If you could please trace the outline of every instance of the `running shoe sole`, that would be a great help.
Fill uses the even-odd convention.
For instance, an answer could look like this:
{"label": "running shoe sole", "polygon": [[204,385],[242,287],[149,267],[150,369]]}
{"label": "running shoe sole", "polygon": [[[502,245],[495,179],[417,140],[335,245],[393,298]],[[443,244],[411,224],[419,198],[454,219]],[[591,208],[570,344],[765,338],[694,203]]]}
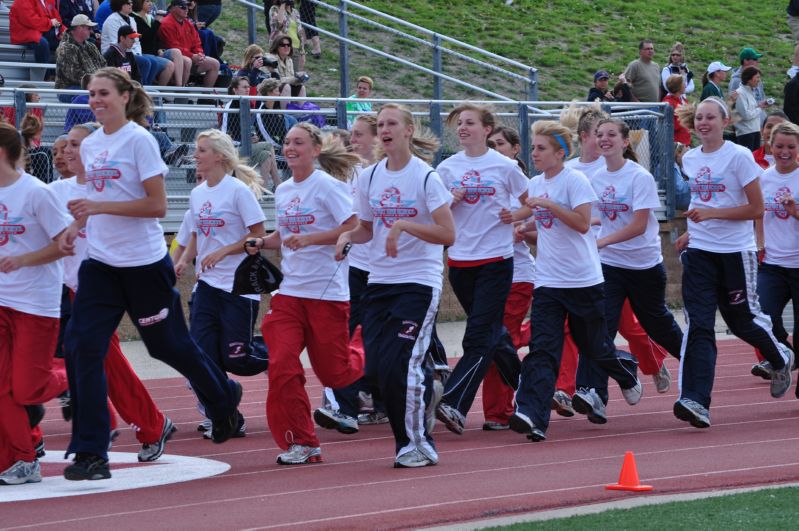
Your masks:
{"label": "running shoe sole", "polygon": [[572,398],[572,406],[575,411],[588,417],[589,422],[596,424],[606,424],[608,419],[604,416],[598,415],[594,409],[592,404],[587,401],[579,394],[575,394]]}
{"label": "running shoe sole", "polygon": [[679,400],[674,404],[673,411],[676,418],[690,423],[694,427],[702,429],[711,427],[709,420],[704,419],[691,409],[687,407]]}

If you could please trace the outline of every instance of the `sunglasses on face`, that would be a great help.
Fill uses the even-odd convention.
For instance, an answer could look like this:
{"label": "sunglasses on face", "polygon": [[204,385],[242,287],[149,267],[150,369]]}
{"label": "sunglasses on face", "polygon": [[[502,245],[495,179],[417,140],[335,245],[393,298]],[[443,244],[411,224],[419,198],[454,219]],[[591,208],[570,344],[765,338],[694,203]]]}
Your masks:
{"label": "sunglasses on face", "polygon": [[279,44],[279,47],[289,47],[289,48],[293,45],[289,42],[284,42]]}

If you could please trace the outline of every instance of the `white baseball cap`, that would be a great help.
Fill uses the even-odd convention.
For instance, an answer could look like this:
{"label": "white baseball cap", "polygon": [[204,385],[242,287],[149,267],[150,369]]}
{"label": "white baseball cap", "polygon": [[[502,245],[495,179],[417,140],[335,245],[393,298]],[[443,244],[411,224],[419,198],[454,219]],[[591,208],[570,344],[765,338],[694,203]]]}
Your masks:
{"label": "white baseball cap", "polygon": [[731,67],[725,65],[719,61],[714,61],[708,65],[707,72],[709,75],[718,71],[727,71],[731,70]]}

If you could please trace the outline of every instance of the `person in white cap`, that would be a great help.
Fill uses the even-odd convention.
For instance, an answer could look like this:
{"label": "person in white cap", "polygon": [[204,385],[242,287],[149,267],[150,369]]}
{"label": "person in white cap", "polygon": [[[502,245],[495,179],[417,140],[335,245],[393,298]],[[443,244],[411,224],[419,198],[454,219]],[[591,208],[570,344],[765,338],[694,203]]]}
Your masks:
{"label": "person in white cap", "polygon": [[725,99],[720,84],[727,78],[727,72],[731,70],[731,67],[725,65],[719,61],[714,61],[708,65],[706,72],[703,76],[703,88],[700,99],[701,101],[711,96],[715,96],[723,100]]}
{"label": "person in white cap", "polygon": [[[73,17],[69,30],[62,39],[56,51],[56,70],[55,89],[80,89],[81,81],[84,75],[92,74],[99,69],[106,66],[106,62],[95,45],[88,41],[96,24],[86,15],[80,14]],[[59,100],[64,103],[72,102],[73,95],[69,94],[59,94]]]}

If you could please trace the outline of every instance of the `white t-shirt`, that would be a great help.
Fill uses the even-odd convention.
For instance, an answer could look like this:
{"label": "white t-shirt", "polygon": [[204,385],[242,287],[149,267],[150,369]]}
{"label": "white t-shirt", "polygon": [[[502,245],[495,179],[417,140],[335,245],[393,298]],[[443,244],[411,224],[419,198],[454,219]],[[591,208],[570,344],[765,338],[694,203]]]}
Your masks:
{"label": "white t-shirt", "polygon": [[[190,195],[190,207],[192,219],[192,232],[196,232],[197,242],[197,263],[201,264],[204,258],[219,249],[239,241],[250,232],[248,227],[262,222],[266,219],[263,211],[251,190],[241,180],[226,174],[216,186],[210,188],[207,181],[194,188]],[[228,292],[232,291],[235,270],[246,256],[243,247],[239,253],[226,256],[213,267],[198,273],[198,279],[213,287]],[[247,295],[249,299],[260,300],[260,295]]]}
{"label": "white t-shirt", "polygon": [[[535,260],[531,254],[529,246],[525,241],[514,243],[513,250],[514,269],[512,283],[526,282],[533,283],[535,278]],[[511,210],[516,210],[522,206],[516,197],[511,200]]]}
{"label": "white t-shirt", "polygon": [[[579,158],[575,158],[567,160],[564,165],[568,168],[582,172],[589,180],[589,182],[593,179],[594,175],[598,172],[606,170],[606,163],[604,157],[600,156],[592,162],[581,162]],[[591,216],[593,218],[600,218],[600,213],[598,209],[598,203],[593,203],[592,207]],[[599,225],[591,225],[591,231],[595,238],[598,238],[601,228]]]}
{"label": "white t-shirt", "polygon": [[788,174],[781,174],[772,166],[764,172],[761,178],[761,184],[764,196],[765,210],[763,221],[764,225],[765,245],[765,263],[790,268],[799,268],[799,221],[787,212],[780,201],[787,196],[792,196],[799,203],[799,168]]}
{"label": "white t-shirt", "polygon": [[179,228],[178,232],[175,237],[177,244],[185,248],[190,244],[193,224],[192,219],[192,212],[190,207],[184,214],[183,219]]}
{"label": "white t-shirt", "polygon": [[[88,251],[88,243],[86,237],[86,229],[84,228],[79,231],[78,236],[75,240],[75,251],[74,255],[62,257],[63,271],[63,283],[72,290],[76,292],[78,285],[78,273],[81,262],[87,257]],[[71,218],[67,205],[70,200],[86,198],[87,188],[86,184],[78,184],[75,176],[70,178],[54,181],[49,185],[55,194],[65,215]]]}
{"label": "white t-shirt", "polygon": [[452,197],[435,171],[427,163],[413,156],[408,164],[399,171],[386,170],[386,158],[378,162],[373,175],[371,166],[364,171],[358,183],[358,209],[360,219],[373,223],[373,235],[369,268],[369,284],[387,284],[416,283],[441,289],[443,268],[443,245],[431,244],[404,232],[399,237],[396,258],[387,257],[385,250],[386,238],[395,221],[402,219],[421,224],[434,224],[432,212],[452,201]]}
{"label": "white t-shirt", "polygon": [[592,187],[599,198],[598,209],[600,213],[601,227],[599,237],[603,238],[624,228],[632,222],[636,211],[650,208],[645,233],[631,239],[604,247],[599,252],[601,263],[621,268],[640,270],[651,268],[662,262],[661,245],[659,234],[659,225],[653,210],[661,205],[653,175],[636,163],[629,160],[617,171],[611,172],[606,169],[595,174],[591,180]]}
{"label": "white t-shirt", "polygon": [[[70,224],[71,218],[64,214],[55,193],[46,185],[36,178],[23,172],[19,179],[9,186],[0,187],[0,256],[16,256],[37,251],[51,244],[54,238]],[[9,273],[0,273],[0,305],[22,312],[43,317],[59,317],[63,269],[60,259],[43,265],[23,267]]]}
{"label": "white t-shirt", "polygon": [[[683,157],[683,169],[689,180],[692,198],[689,208],[727,208],[745,205],[747,201],[744,187],[762,175],[762,170],[755,162],[752,154],[747,148],[725,141],[722,147],[714,152],[707,154],[702,152],[701,146],[687,151]],[[753,225],[753,221],[743,220],[724,220],[714,219],[696,223],[689,219],[687,223],[690,236],[689,247],[713,252],[724,253],[756,250]]]}
{"label": "white t-shirt", "polygon": [[[353,215],[351,191],[347,184],[337,180],[322,170],[316,170],[307,178],[298,184],[293,178],[280,184],[275,192],[275,200],[278,228],[282,241],[293,235],[302,235],[329,231],[338,227]],[[283,246],[281,252],[283,256],[281,266],[284,277],[279,290],[284,295],[333,301],[349,301],[348,272],[348,262],[340,263],[335,260],[335,244],[308,246],[295,251]]]}
{"label": "white t-shirt", "polygon": [[510,198],[517,198],[526,192],[528,181],[516,162],[489,148],[484,155],[477,157],[469,157],[462,150],[442,162],[436,170],[447,188],[451,191],[458,189],[465,191],[463,199],[451,208],[456,228],[456,241],[448,250],[448,258],[453,260],[471,261],[502,257],[507,259],[513,255],[513,225],[502,223],[499,217],[500,210],[512,208]]}
{"label": "white t-shirt", "polygon": [[[110,136],[100,129],[90,135],[82,142],[80,150],[82,162],[86,169],[87,199],[95,201],[130,201],[144,198],[146,194],[143,185],[144,180],[168,174],[168,168],[161,159],[156,140],[149,132],[134,122],[129,122]],[[167,251],[162,229],[157,218],[143,218],[101,214],[88,217],[87,232],[90,257],[108,265],[119,267],[130,267],[150,264],[162,259]]]}
{"label": "white t-shirt", "polygon": [[[538,232],[535,283],[536,287],[576,288],[592,286],[604,282],[595,239],[590,231],[582,234],[570,228],[554,216],[549,209],[537,207],[533,211]],[[529,182],[528,197],[544,197],[570,210],[574,210],[578,206],[597,201],[597,197],[585,175],[575,170],[564,168],[558,175],[548,179],[542,174],[535,177]]]}
{"label": "white t-shirt", "polygon": [[[348,254],[349,267],[354,267],[367,272],[369,268],[371,241],[364,244],[354,244]],[[358,205],[357,194],[358,179],[363,175],[363,168],[358,166],[350,182],[353,200],[353,209],[357,217],[357,209]]]}

